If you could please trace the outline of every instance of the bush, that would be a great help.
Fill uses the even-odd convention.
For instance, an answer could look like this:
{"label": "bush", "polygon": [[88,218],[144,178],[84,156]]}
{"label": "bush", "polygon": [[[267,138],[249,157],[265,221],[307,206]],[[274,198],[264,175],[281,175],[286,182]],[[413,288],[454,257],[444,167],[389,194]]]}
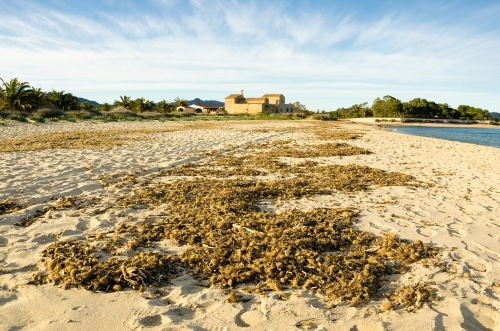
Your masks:
{"label": "bush", "polygon": [[59,118],[57,117],[49,117],[47,120],[51,122],[58,122],[59,120]]}
{"label": "bush", "polygon": [[10,115],[8,113],[2,112],[0,110],[0,118],[6,118]]}
{"label": "bush", "polygon": [[161,113],[153,112],[142,112],[144,113],[139,113],[138,115],[143,118],[148,119],[156,119],[160,118],[165,117],[165,114]]}
{"label": "bush", "polygon": [[188,113],[178,112],[174,112],[173,111],[172,116],[177,117],[189,117],[196,116],[196,114],[194,113]]}
{"label": "bush", "polygon": [[76,118],[84,120],[89,119],[91,119],[97,116],[104,116],[99,111],[93,110],[84,110],[82,111],[70,111],[66,112],[67,115],[72,116]]}
{"label": "bush", "polygon": [[37,110],[34,114],[36,116],[40,116],[46,118],[54,118],[62,116],[66,115],[65,114],[65,112],[58,108],[52,107],[45,107]]}
{"label": "bush", "polygon": [[15,120],[21,122],[28,122],[27,118],[26,117],[21,115],[12,114],[7,116],[7,119],[11,120]]}
{"label": "bush", "polygon": [[6,123],[4,122],[0,122],[0,126],[6,126]]}
{"label": "bush", "polygon": [[30,119],[32,119],[34,122],[39,123],[44,123],[45,121],[44,117],[38,116],[31,116]]}
{"label": "bush", "polygon": [[59,117],[59,119],[64,120],[68,122],[76,122],[76,118],[72,116],[66,115]]}
{"label": "bush", "polygon": [[311,119],[316,120],[328,121],[333,120],[337,120],[336,118],[329,114],[315,114],[311,116]]}

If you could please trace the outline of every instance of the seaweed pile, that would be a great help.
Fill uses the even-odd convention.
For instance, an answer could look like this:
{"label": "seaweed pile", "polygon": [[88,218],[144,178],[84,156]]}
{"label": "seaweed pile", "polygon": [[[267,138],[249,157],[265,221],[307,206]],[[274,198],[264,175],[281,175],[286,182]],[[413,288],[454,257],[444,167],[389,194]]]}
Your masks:
{"label": "seaweed pile", "polygon": [[150,252],[141,252],[136,254],[131,258],[120,260],[112,257],[103,262],[99,262],[99,257],[93,249],[87,244],[71,241],[61,241],[51,245],[42,252],[42,256],[52,258],[46,262],[47,274],[35,274],[31,277],[33,283],[53,282],[65,288],[74,287],[95,291],[99,290],[104,291],[120,291],[127,286],[142,291],[147,287],[157,287],[167,285],[170,279],[177,276],[180,266],[179,262],[180,258],[175,255],[162,255]]}
{"label": "seaweed pile", "polygon": [[23,208],[22,206],[12,201],[7,201],[3,202],[0,202],[0,215],[11,213],[19,210]]}
{"label": "seaweed pile", "polygon": [[40,210],[35,210],[35,215],[29,215],[25,218],[19,222],[13,224],[17,226],[27,227],[35,223],[43,217],[52,218],[50,211],[57,211],[66,210],[72,208],[82,208],[97,204],[101,199],[96,197],[92,198],[88,198],[81,196],[75,196],[72,195],[68,196],[62,196],[57,199],[54,204],[49,205],[45,206]]}
{"label": "seaweed pile", "polygon": [[[150,221],[134,222],[130,220],[122,223],[107,233],[100,233],[84,241],[56,242],[42,252],[46,270],[33,275],[33,284],[53,283],[66,287],[80,287],[91,290],[116,291],[129,287],[142,291],[147,287],[163,286],[171,279],[187,271],[205,284],[228,289],[236,288],[257,294],[276,290],[286,299],[285,289],[301,288],[325,295],[335,301],[344,301],[351,305],[360,305],[380,296],[378,291],[387,280],[386,275],[407,272],[413,263],[421,263],[427,266],[435,264],[440,250],[420,241],[411,242],[389,234],[379,237],[354,229],[353,224],[358,215],[355,210],[342,208],[322,208],[309,211],[291,210],[277,214],[261,210],[262,201],[286,200],[331,194],[336,190],[351,192],[370,189],[374,185],[426,186],[413,177],[402,173],[392,173],[364,166],[319,165],[316,161],[306,160],[292,166],[280,161],[277,157],[293,155],[302,157],[339,155],[351,146],[343,144],[328,144],[294,147],[278,141],[277,145],[266,144],[267,150],[243,155],[237,149],[225,154],[215,154],[199,162],[160,171],[138,185],[132,185],[127,197],[117,198],[114,208],[132,210],[138,207],[161,211],[161,215]],[[434,300],[434,296],[419,287],[411,294],[406,290],[391,297],[394,303],[408,307]],[[182,255],[162,254],[156,243],[167,239],[189,247]],[[162,182],[160,176],[190,176],[191,178]],[[233,177],[234,175],[257,176],[262,174],[275,175],[270,179]],[[353,153],[364,154],[369,151],[352,149]],[[216,178],[206,177],[210,170]],[[129,183],[138,183],[136,179],[128,179]]]}

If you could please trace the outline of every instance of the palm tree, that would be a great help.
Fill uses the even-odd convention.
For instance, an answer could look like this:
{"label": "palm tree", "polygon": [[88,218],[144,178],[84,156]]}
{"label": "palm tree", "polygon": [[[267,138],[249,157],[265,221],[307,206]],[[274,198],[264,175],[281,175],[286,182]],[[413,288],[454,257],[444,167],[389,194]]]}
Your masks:
{"label": "palm tree", "polygon": [[117,107],[121,106],[130,110],[132,108],[132,104],[131,97],[129,96],[120,96],[120,100],[115,100],[114,105]]}
{"label": "palm tree", "polygon": [[79,108],[82,110],[89,110],[95,107],[88,102],[84,102],[79,104]]}
{"label": "palm tree", "polygon": [[178,107],[186,107],[188,106],[188,102],[187,100],[183,98],[178,97],[173,101],[175,101],[175,105],[176,109]]}
{"label": "palm tree", "polygon": [[136,111],[141,113],[147,111],[152,111],[154,107],[154,102],[147,100],[146,100],[142,97],[137,99],[136,99],[134,103],[135,105],[135,107],[134,107]]}
{"label": "palm tree", "polygon": [[40,89],[42,88],[32,88],[31,93],[33,97],[34,102],[40,106],[47,103],[47,94]]}
{"label": "palm tree", "polygon": [[79,102],[78,98],[74,96],[70,93],[66,93],[63,91],[58,92],[53,89],[52,91],[48,93],[48,97],[47,99],[48,103],[64,111],[72,110],[76,110],[79,106]]}
{"label": "palm tree", "polygon": [[172,105],[167,101],[165,100],[163,100],[157,103],[155,110],[158,112],[163,113],[168,113],[172,111],[173,109]]}
{"label": "palm tree", "polygon": [[100,109],[100,110],[105,111],[110,111],[111,109],[111,105],[109,103],[105,102],[106,103],[103,103]]}
{"label": "palm tree", "polygon": [[21,111],[26,111],[35,108],[39,105],[36,101],[33,94],[28,82],[19,82],[17,78],[11,79],[9,83],[0,78],[2,82],[3,87],[0,87],[0,110],[6,110],[10,112]]}

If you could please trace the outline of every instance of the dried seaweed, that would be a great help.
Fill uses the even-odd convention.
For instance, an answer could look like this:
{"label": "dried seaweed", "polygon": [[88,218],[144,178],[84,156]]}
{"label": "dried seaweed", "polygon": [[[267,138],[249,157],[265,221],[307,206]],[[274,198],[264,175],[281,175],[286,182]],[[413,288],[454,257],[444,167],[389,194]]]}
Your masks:
{"label": "dried seaweed", "polygon": [[97,253],[87,245],[74,241],[61,241],[50,245],[42,252],[42,256],[47,259],[46,264],[47,271],[32,275],[31,283],[35,284],[52,283],[66,288],[75,287],[96,291],[119,291],[126,287],[130,287],[141,291],[148,286],[155,287],[167,285],[170,279],[176,277],[181,270],[179,266],[179,257],[175,255],[162,255],[150,252],[141,252],[130,258],[122,259],[110,258],[105,262],[100,262]]}
{"label": "dried seaweed", "polygon": [[[281,292],[286,289],[302,288],[326,295],[333,300],[341,300],[353,305],[363,304],[378,295],[378,290],[387,280],[386,275],[406,272],[414,262],[432,266],[440,250],[420,241],[410,242],[389,234],[379,237],[354,229],[353,224],[358,215],[354,209],[322,208],[309,211],[289,210],[279,214],[263,211],[259,205],[264,201],[286,200],[331,194],[337,191],[351,192],[370,189],[374,185],[426,186],[412,176],[356,165],[321,165],[317,162],[309,160],[293,165],[280,161],[279,157],[303,158],[366,154],[370,151],[340,143],[329,143],[317,145],[291,145],[289,141],[274,141],[269,143],[248,145],[225,154],[215,153],[197,162],[162,170],[146,179],[138,180],[138,173],[100,177],[110,184],[130,183],[134,185],[125,197],[116,200],[114,207],[120,209],[144,208],[161,209],[162,215],[141,223],[122,223],[109,232],[89,237],[87,242],[62,242],[51,245],[41,254],[50,261],[46,265],[47,270],[33,276],[33,282],[37,284],[52,282],[65,287],[80,287],[92,290],[119,290],[129,286],[140,291],[151,286],[163,286],[162,279],[168,279],[182,273],[181,265],[194,276],[214,286],[232,289],[238,287],[253,293],[262,293],[270,290]],[[167,239],[189,247],[180,257],[150,252],[155,250],[155,243]],[[192,178],[164,182],[158,181],[158,176],[188,176]],[[233,176],[260,176],[268,174],[280,175],[259,179]],[[131,251],[136,251],[135,257],[130,258]],[[393,302],[399,304],[395,296]]]}
{"label": "dried seaweed", "polygon": [[[45,206],[40,210],[36,210],[34,215],[29,215],[21,221],[13,224],[17,226],[27,227],[35,223],[42,218],[46,216],[49,212],[57,210],[64,210],[72,208],[81,208],[96,204],[101,200],[98,198],[88,199],[81,197],[71,195],[66,197],[62,196],[53,204]],[[50,213],[48,218],[51,218]]]}
{"label": "dried seaweed", "polygon": [[408,311],[415,311],[421,308],[424,303],[431,305],[433,304],[431,303],[438,300],[437,291],[429,285],[420,282],[416,284],[410,285],[403,285],[399,287],[391,294],[387,295],[390,302],[394,304],[396,308],[401,307]]}
{"label": "dried seaweed", "polygon": [[7,214],[17,211],[23,208],[23,206],[16,203],[12,201],[6,201],[4,202],[0,202],[0,215]]}

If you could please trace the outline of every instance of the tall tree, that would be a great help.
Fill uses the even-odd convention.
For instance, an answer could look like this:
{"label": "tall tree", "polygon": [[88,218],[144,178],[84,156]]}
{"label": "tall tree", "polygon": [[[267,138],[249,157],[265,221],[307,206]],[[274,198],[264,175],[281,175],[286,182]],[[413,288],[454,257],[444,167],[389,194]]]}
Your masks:
{"label": "tall tree", "polygon": [[158,102],[155,108],[156,111],[162,113],[168,113],[172,111],[173,109],[173,107],[168,101],[164,100],[160,100],[162,101]]}
{"label": "tall tree", "polygon": [[77,110],[79,107],[79,102],[78,98],[74,96],[70,93],[65,93],[65,91],[56,91],[53,89],[48,95],[47,99],[48,103],[64,111],[73,110]]}
{"label": "tall tree", "polygon": [[178,107],[186,107],[188,106],[188,102],[187,100],[183,98],[178,97],[173,101],[175,101],[175,105],[176,109]]}
{"label": "tall tree", "polygon": [[114,101],[114,105],[118,107],[119,106],[132,110],[132,103],[131,98],[132,97],[124,95],[126,96],[120,96],[120,100],[116,100]]}
{"label": "tall tree", "polygon": [[147,100],[146,100],[142,97],[137,99],[136,99],[134,103],[135,107],[133,108],[138,112],[152,111],[154,107],[154,102]]}
{"label": "tall tree", "polygon": [[79,108],[82,110],[89,110],[94,108],[94,106],[90,104],[90,103],[86,101],[87,102],[83,102],[79,104]]}
{"label": "tall tree", "polygon": [[105,102],[105,104],[104,102],[100,108],[102,111],[110,111],[111,109],[111,105],[109,103]]}
{"label": "tall tree", "polygon": [[0,109],[5,110],[10,112],[21,111],[30,111],[35,108],[39,106],[39,104],[34,95],[33,91],[30,87],[28,82],[19,82],[17,78],[11,79],[8,83],[1,79],[3,87],[0,87]]}

